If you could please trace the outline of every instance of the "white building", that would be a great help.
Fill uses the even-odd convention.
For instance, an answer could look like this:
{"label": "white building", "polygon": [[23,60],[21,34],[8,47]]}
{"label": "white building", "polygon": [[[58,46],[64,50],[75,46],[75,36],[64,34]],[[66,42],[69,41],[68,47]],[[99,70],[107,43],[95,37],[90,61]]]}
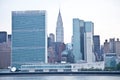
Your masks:
{"label": "white building", "polygon": [[21,67],[21,71],[36,72],[78,72],[83,70],[81,69],[99,69],[104,70],[104,62],[97,62],[95,63],[88,63],[74,64],[40,64],[36,65],[30,64],[32,65],[28,64],[30,65],[22,65]]}
{"label": "white building", "polygon": [[95,62],[95,57],[93,49],[93,40],[94,28],[94,24],[91,22],[85,22],[85,27],[84,40],[84,51],[85,59],[88,63]]}

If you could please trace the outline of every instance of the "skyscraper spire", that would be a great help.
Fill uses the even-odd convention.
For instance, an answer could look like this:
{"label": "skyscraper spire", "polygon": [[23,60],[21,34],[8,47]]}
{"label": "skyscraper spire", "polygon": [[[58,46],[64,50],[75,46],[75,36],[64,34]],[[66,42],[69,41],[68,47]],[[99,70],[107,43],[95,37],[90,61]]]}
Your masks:
{"label": "skyscraper spire", "polygon": [[60,11],[60,10],[59,8],[58,18],[57,18],[56,31],[56,42],[64,42],[64,32],[62,19]]}

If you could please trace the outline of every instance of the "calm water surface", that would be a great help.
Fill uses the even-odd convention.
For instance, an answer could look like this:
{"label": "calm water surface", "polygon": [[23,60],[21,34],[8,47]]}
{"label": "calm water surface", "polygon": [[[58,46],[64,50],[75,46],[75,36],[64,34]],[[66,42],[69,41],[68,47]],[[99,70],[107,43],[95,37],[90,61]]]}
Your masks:
{"label": "calm water surface", "polygon": [[23,75],[19,76],[15,75],[17,76],[0,76],[0,80],[120,80],[120,75],[114,75],[110,76],[109,74],[108,76],[104,75],[106,76],[102,75],[103,76],[93,75],[94,76],[90,75],[74,75],[60,76],[56,75],[56,76],[51,75],[53,76],[38,75],[31,75],[27,76],[29,75]]}

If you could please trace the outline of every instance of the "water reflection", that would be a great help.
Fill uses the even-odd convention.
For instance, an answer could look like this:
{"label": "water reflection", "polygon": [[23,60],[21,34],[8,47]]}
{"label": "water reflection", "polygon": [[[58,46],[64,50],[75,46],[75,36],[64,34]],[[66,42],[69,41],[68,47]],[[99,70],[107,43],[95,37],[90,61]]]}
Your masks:
{"label": "water reflection", "polygon": [[6,77],[4,76],[5,77],[0,77],[0,80],[120,80],[120,76],[74,76],[70,75],[72,76],[14,76]]}

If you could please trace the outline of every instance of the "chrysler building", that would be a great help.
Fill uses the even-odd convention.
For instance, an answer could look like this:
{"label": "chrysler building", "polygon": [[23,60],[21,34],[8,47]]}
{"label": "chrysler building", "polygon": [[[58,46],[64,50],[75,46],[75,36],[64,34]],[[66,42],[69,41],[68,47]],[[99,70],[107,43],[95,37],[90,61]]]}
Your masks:
{"label": "chrysler building", "polygon": [[56,42],[64,42],[64,32],[62,19],[61,14],[59,9],[59,12],[56,25]]}

